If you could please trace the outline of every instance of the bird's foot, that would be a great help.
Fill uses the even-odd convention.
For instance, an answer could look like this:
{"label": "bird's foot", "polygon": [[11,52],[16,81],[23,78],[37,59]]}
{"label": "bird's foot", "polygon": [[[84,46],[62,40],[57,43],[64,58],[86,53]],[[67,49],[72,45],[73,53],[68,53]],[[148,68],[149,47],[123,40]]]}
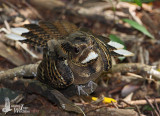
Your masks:
{"label": "bird's foot", "polygon": [[78,95],[87,95],[87,96],[93,92],[94,92],[97,86],[97,84],[92,81],[89,81],[88,83],[81,85],[77,85]]}
{"label": "bird's foot", "polygon": [[86,86],[82,85],[77,85],[78,93],[80,95],[87,95],[88,97],[88,93],[83,90],[85,89],[82,89]]}
{"label": "bird's foot", "polygon": [[98,86],[97,85],[95,82],[91,81],[89,81],[88,86],[89,87],[90,87],[92,93],[94,90],[94,86]]}

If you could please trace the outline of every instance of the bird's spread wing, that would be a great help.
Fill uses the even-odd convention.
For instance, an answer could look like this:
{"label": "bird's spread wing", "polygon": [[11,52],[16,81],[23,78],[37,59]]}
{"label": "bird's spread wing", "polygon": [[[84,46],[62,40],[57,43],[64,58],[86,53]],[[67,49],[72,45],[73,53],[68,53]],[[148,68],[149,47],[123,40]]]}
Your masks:
{"label": "bird's spread wing", "polygon": [[116,57],[123,56],[128,57],[129,56],[133,56],[134,54],[133,53],[128,51],[128,50],[123,49],[124,47],[125,46],[121,44],[114,41],[112,41],[108,38],[101,36],[96,36],[105,47],[108,48],[112,56]]}
{"label": "bird's spread wing", "polygon": [[28,43],[32,45],[37,46],[46,47],[47,43],[48,40],[55,39],[63,39],[64,36],[66,36],[75,31],[79,29],[73,24],[66,21],[56,21],[52,23],[53,22],[48,22],[40,21],[38,25],[34,24],[28,24],[23,26],[25,27],[11,28],[11,32],[10,34],[6,34],[6,37],[10,38],[8,39],[18,40],[22,42]]}

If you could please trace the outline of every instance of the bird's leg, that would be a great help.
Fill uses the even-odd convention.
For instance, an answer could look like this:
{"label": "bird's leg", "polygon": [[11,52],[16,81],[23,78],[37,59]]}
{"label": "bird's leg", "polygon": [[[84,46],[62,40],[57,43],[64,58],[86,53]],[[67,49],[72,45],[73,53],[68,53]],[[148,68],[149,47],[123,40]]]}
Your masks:
{"label": "bird's leg", "polygon": [[89,81],[88,86],[89,87],[91,88],[91,92],[94,92],[94,90],[93,90],[95,85],[96,87],[97,85],[95,82],[91,81]]}
{"label": "bird's leg", "polygon": [[87,96],[93,92],[94,92],[97,86],[97,84],[92,81],[91,81],[87,83],[82,85],[77,85],[78,96],[79,95],[87,95]]}
{"label": "bird's leg", "polygon": [[87,95],[88,97],[88,93],[83,90],[85,89],[82,89],[86,86],[81,85],[77,85],[78,94],[81,95]]}

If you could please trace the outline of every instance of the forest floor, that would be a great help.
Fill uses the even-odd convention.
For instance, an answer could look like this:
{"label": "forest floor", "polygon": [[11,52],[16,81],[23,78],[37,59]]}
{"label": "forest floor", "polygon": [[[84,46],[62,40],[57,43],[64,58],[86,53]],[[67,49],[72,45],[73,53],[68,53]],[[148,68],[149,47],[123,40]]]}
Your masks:
{"label": "forest floor", "polygon": [[[98,80],[98,87],[90,96],[77,96],[69,99],[82,109],[85,115],[108,116],[135,116],[139,115],[156,116],[160,116],[160,1],[156,1],[149,3],[143,3],[141,7],[133,3],[121,2],[117,0],[44,0],[0,0],[0,71],[2,71],[27,64],[35,63],[42,59],[42,49],[8,39],[5,36],[4,28],[17,27],[22,26],[25,24],[36,23],[41,20],[47,21],[66,20],[75,24],[79,27],[85,27],[90,29],[93,33],[109,37],[119,38],[115,41],[123,42],[127,50],[132,52],[136,55],[124,59],[112,58],[113,66],[113,70],[106,74],[105,77]],[[66,112],[40,95],[23,93],[24,97],[19,101],[19,104],[25,104],[29,109],[31,114],[42,115],[40,116],[51,115],[62,115],[66,116],[73,115],[78,115],[73,112]],[[136,29],[128,23],[127,23],[122,19],[130,19],[145,27],[152,36],[148,36],[147,34]],[[4,96],[11,96],[12,99],[16,97],[16,93],[13,95],[10,90],[6,89],[0,83],[0,104],[4,104]],[[111,98],[115,100],[117,102],[110,102]],[[9,112],[8,115],[16,115]]]}

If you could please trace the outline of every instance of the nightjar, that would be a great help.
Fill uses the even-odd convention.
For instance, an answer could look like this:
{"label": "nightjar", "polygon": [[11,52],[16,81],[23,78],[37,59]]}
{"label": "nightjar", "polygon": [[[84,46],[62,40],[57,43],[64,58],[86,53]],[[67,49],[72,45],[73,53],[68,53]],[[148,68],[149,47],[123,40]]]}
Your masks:
{"label": "nightjar", "polygon": [[43,59],[38,67],[37,72],[37,79],[43,83],[48,85],[54,88],[61,89],[65,88],[73,84],[78,85],[82,85],[88,83],[88,85],[92,87],[93,81],[95,81],[103,72],[107,72],[112,67],[111,56],[131,56],[134,54],[122,48],[125,47],[118,43],[111,41],[105,37],[96,35],[82,28],[79,28],[75,25],[66,21],[47,22],[42,21],[37,24],[29,24],[22,26],[24,27],[11,28],[12,33],[5,35],[9,38],[30,44],[34,46],[38,46],[43,47]]}

